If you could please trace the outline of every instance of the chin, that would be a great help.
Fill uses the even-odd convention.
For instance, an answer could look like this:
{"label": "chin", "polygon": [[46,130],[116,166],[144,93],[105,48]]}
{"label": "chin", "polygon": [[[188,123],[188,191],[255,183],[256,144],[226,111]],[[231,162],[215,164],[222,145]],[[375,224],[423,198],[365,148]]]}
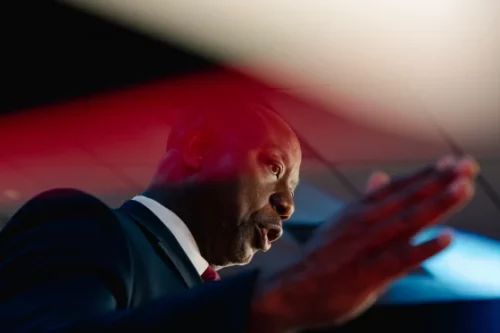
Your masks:
{"label": "chin", "polygon": [[222,268],[234,266],[242,266],[246,265],[250,263],[253,257],[253,255],[250,255],[250,256],[243,258],[236,258],[227,263],[222,266],[217,266],[215,267]]}
{"label": "chin", "polygon": [[252,259],[254,255],[254,251],[232,251],[231,255],[230,256],[226,256],[224,259],[220,260],[213,260],[209,261],[211,265],[221,268],[233,266],[237,266],[249,264]]}
{"label": "chin", "polygon": [[255,253],[255,251],[251,248],[249,247],[239,252],[239,255],[235,256],[232,261],[232,265],[245,265],[251,262]]}
{"label": "chin", "polygon": [[225,253],[226,255],[223,260],[219,264],[223,266],[227,266],[244,265],[248,264],[252,260],[256,250],[252,243],[253,241],[252,237],[247,237],[245,233],[234,236],[233,235],[234,241],[226,248]]}
{"label": "chin", "polygon": [[245,265],[250,263],[253,258],[253,254],[250,255],[240,261],[237,265]]}

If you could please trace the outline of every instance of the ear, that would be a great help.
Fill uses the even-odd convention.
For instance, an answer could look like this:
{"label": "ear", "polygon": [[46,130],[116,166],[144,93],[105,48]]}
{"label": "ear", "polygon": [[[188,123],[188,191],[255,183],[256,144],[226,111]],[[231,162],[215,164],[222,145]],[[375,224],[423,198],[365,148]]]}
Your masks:
{"label": "ear", "polygon": [[184,163],[189,169],[198,170],[200,169],[203,163],[203,160],[205,153],[206,144],[203,140],[203,136],[199,133],[192,133],[184,142],[182,148],[182,154]]}

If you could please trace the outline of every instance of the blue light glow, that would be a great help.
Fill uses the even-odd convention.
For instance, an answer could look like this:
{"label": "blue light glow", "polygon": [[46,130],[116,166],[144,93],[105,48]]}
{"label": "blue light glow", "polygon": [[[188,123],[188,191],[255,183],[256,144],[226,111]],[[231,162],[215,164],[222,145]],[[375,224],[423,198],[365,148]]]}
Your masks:
{"label": "blue light glow", "polygon": [[[441,253],[427,260],[423,265],[437,280],[443,282],[447,287],[452,288],[461,294],[470,298],[500,297],[500,242],[486,237],[462,231],[454,230],[454,242],[445,250]],[[442,231],[443,227],[436,227],[423,232],[416,237],[416,241],[420,242],[435,236]]]}

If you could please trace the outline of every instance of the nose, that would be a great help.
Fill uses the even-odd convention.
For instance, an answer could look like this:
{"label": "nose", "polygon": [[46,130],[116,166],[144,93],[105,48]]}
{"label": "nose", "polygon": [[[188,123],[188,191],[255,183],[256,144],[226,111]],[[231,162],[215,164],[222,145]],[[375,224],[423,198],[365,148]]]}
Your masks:
{"label": "nose", "polygon": [[270,195],[270,203],[273,208],[280,216],[283,221],[288,220],[293,213],[295,208],[294,205],[294,201],[291,193],[280,192]]}

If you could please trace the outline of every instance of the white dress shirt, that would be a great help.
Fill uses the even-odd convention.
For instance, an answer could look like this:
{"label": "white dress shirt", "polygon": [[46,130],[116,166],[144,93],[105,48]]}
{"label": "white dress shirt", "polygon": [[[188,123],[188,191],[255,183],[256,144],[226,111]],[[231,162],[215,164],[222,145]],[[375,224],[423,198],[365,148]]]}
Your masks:
{"label": "white dress shirt", "polygon": [[200,275],[200,277],[208,267],[208,263],[202,256],[194,238],[184,222],[174,213],[153,199],[140,195],[134,197],[132,200],[136,201],[142,204],[158,217],[171,232],[178,242]]}

